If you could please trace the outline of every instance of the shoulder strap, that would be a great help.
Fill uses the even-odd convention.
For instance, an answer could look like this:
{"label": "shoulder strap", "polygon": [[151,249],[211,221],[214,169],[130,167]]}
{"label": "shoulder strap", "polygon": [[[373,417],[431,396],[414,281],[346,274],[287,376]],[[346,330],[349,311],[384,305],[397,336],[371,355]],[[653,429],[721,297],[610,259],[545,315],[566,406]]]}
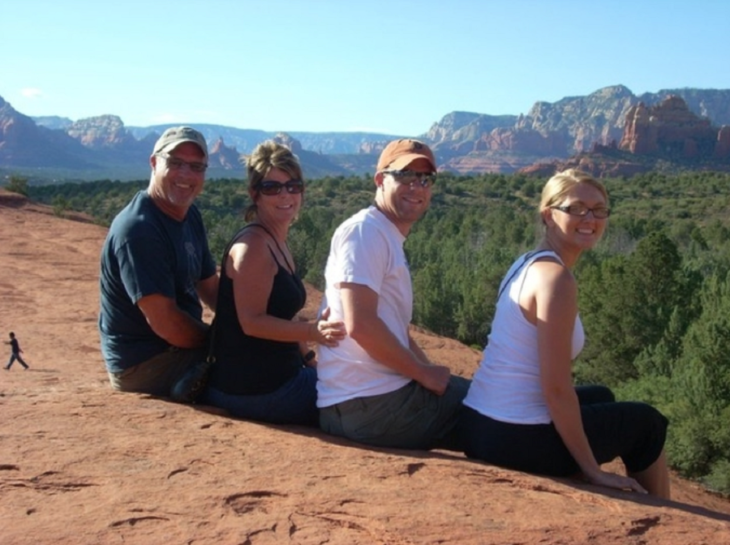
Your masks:
{"label": "shoulder strap", "polygon": [[[280,253],[284,258],[286,266],[291,274],[294,274],[294,269],[293,264],[290,264],[287,258],[286,253],[283,252],[278,242],[274,236],[264,225],[258,223],[256,224],[250,224],[243,228],[242,230],[249,226],[258,227],[262,228],[269,236],[273,241]],[[278,262],[272,251],[272,255],[277,263],[278,265]]]}
{"label": "shoulder strap", "polygon": [[522,269],[529,260],[537,256],[542,253],[553,253],[552,250],[537,250],[525,254],[522,260],[519,265],[512,273],[502,284],[497,297],[497,301],[500,299],[502,294],[509,284]]}
{"label": "shoulder strap", "polygon": [[[221,260],[220,270],[222,276],[227,257],[233,245],[245,230],[251,227],[259,227],[265,231],[274,242],[277,248],[285,260],[290,272],[294,274],[293,267],[289,265],[286,255],[282,250],[273,234],[263,225],[258,223],[250,223],[240,229],[231,239],[224,251]],[[209,331],[208,350],[208,359],[211,363],[214,359],[214,344],[216,335],[217,327],[216,313],[213,318]],[[219,282],[218,296],[220,296],[220,280]],[[272,257],[279,263],[272,251]]]}

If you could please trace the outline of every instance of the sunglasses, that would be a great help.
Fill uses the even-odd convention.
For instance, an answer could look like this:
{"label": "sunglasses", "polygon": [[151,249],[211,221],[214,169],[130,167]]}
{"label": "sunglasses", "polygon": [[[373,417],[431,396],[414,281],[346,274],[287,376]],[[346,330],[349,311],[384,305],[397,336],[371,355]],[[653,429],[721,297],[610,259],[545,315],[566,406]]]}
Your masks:
{"label": "sunglasses", "polygon": [[288,194],[301,194],[304,190],[304,182],[301,180],[296,180],[292,179],[284,183],[271,180],[265,180],[257,183],[254,187],[254,189],[264,195],[271,196],[280,194],[285,187]]}
{"label": "sunglasses", "polygon": [[199,162],[188,162],[173,156],[161,153],[156,156],[163,158],[165,161],[169,170],[174,171],[180,171],[186,164],[192,172],[199,173],[205,172],[208,166],[207,164]]}
{"label": "sunglasses", "polygon": [[413,187],[416,183],[424,188],[429,188],[436,182],[436,173],[429,173],[417,172],[409,170],[386,170],[381,173],[391,175],[397,183]]}

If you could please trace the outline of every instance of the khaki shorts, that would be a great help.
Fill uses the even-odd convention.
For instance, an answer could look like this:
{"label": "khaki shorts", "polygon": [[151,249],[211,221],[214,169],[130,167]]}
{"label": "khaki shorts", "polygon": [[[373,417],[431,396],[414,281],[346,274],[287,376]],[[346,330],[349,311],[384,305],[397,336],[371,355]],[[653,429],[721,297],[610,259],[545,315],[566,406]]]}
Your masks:
{"label": "khaki shorts", "polygon": [[462,402],[469,388],[470,380],[453,375],[443,396],[438,396],[414,381],[395,391],[380,395],[357,398],[320,409],[320,426],[325,432],[351,439],[358,442],[376,446],[412,449],[425,449],[440,448],[452,450],[462,450],[454,429],[463,406]]}
{"label": "khaki shorts", "polygon": [[166,351],[144,362],[118,373],[108,373],[112,388],[119,391],[145,393],[165,397],[169,396],[172,385],[179,379],[186,369],[206,356],[206,349],[202,348],[194,349],[184,349],[172,347]]}

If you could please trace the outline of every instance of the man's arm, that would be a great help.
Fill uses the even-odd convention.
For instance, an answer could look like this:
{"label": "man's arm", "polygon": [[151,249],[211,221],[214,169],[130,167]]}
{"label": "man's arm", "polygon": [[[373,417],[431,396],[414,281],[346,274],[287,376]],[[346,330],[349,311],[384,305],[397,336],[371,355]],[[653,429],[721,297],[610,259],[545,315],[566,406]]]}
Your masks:
{"label": "man's arm", "polygon": [[410,342],[411,347],[403,346],[377,314],[378,294],[367,286],[353,283],[342,283],[340,287],[345,325],[348,334],[375,360],[401,374],[416,381],[429,390],[439,395],[445,393],[451,373],[447,367],[427,364],[428,360],[420,348],[415,352],[410,348],[416,343]]}
{"label": "man's arm", "polygon": [[409,334],[409,348],[420,361],[425,364],[434,365],[433,364],[425,353],[421,348]]}
{"label": "man's arm", "polygon": [[219,274],[217,273],[207,278],[199,281],[196,286],[196,290],[202,302],[213,311],[216,309],[219,280]]}
{"label": "man's arm", "polygon": [[196,320],[179,308],[174,300],[159,294],[151,294],[138,300],[137,304],[155,334],[174,346],[182,348],[195,348],[203,345],[207,334],[208,326],[202,322]]}

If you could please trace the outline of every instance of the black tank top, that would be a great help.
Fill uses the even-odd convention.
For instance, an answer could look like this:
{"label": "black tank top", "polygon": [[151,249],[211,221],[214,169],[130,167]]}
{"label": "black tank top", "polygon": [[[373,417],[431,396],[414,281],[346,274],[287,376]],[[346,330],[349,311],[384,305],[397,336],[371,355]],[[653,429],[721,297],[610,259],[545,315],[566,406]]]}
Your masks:
{"label": "black tank top", "polygon": [[[272,393],[296,375],[304,364],[298,342],[282,342],[249,336],[241,329],[235,306],[232,279],[228,277],[223,266],[221,274],[216,313],[217,327],[214,352],[216,361],[211,370],[209,385],[222,392],[233,395],[256,395]],[[281,319],[290,320],[302,309],[306,301],[306,291],[300,278],[280,264],[275,254],[271,251],[278,267],[267,306],[267,314]],[[265,227],[258,223],[246,227],[260,226],[268,233]],[[233,240],[242,234],[240,230]]]}

